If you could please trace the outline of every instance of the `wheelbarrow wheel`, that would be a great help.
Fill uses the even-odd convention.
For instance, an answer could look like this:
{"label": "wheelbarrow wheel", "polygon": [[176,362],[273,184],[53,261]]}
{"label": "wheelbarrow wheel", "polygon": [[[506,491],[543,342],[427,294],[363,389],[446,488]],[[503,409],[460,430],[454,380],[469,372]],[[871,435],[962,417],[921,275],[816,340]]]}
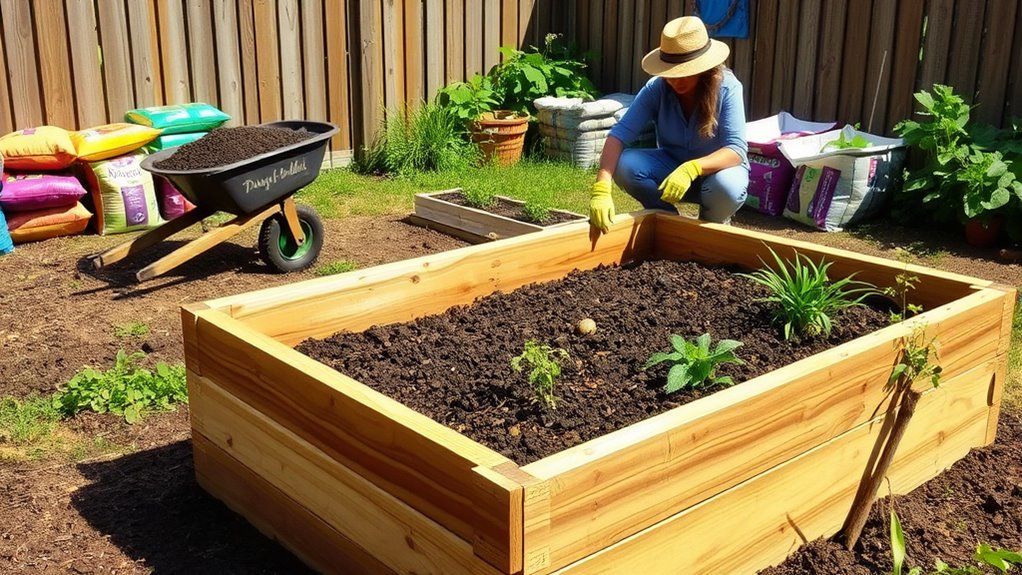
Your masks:
{"label": "wheelbarrow wheel", "polygon": [[261,258],[267,263],[282,272],[295,272],[303,270],[314,264],[322,248],[324,232],[322,221],[312,208],[299,205],[296,208],[299,222],[306,239],[300,246],[292,237],[283,214],[279,213],[264,221],[260,230],[258,246]]}

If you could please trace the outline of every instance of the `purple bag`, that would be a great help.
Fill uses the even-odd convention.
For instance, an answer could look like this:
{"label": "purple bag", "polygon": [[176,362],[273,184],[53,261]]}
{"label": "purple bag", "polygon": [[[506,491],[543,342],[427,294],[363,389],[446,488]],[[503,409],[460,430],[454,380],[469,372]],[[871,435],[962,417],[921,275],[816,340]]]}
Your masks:
{"label": "purple bag", "polygon": [[0,208],[8,212],[29,211],[74,206],[87,192],[77,178],[67,173],[58,172],[56,173],[3,173],[3,192],[0,196]]}
{"label": "purple bag", "polygon": [[184,197],[166,178],[155,176],[158,197],[161,214],[165,220],[169,221],[195,208],[195,206]]}
{"label": "purple bag", "polygon": [[749,148],[750,178],[748,193],[745,204],[763,213],[777,217],[782,214],[795,173],[794,167],[780,151],[778,145],[780,141],[827,131],[835,126],[834,122],[826,123],[801,121],[785,111],[780,114],[748,123],[746,127],[746,136]]}

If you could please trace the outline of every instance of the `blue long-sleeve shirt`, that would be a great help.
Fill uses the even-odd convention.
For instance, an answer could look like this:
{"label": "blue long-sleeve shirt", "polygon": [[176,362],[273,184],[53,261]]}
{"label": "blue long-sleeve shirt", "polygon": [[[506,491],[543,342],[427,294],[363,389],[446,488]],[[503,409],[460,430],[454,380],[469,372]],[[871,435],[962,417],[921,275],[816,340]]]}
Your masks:
{"label": "blue long-sleeve shirt", "polygon": [[718,99],[718,125],[716,135],[706,140],[698,134],[698,109],[691,118],[686,118],[676,94],[662,77],[653,77],[641,89],[623,117],[611,130],[609,135],[617,138],[627,145],[635,140],[651,120],[655,122],[658,146],[666,151],[680,163],[707,155],[724,147],[731,149],[740,156],[743,165],[748,165],[748,147],[745,136],[746,125],[742,85],[730,69],[725,69]]}

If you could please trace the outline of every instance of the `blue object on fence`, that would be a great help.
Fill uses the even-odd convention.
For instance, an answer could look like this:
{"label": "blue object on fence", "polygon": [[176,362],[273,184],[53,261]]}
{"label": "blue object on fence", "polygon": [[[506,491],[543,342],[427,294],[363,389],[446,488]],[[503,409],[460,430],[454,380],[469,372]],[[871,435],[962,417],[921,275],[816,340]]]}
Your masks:
{"label": "blue object on fence", "polygon": [[749,11],[748,0],[696,0],[695,7],[695,15],[702,19],[710,36],[716,38],[726,37],[739,38],[749,38]]}

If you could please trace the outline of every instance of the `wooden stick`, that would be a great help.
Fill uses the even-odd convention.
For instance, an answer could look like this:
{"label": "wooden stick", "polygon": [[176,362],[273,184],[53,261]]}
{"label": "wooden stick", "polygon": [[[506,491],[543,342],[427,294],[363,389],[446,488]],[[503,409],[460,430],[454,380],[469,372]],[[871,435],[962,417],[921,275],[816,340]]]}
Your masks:
{"label": "wooden stick", "polygon": [[905,390],[902,394],[897,415],[888,440],[865,489],[859,491],[853,503],[842,530],[846,548],[851,551],[860,535],[880,486],[893,460],[898,446],[905,433],[916,406],[921,396],[921,392],[912,389],[907,385]]}

